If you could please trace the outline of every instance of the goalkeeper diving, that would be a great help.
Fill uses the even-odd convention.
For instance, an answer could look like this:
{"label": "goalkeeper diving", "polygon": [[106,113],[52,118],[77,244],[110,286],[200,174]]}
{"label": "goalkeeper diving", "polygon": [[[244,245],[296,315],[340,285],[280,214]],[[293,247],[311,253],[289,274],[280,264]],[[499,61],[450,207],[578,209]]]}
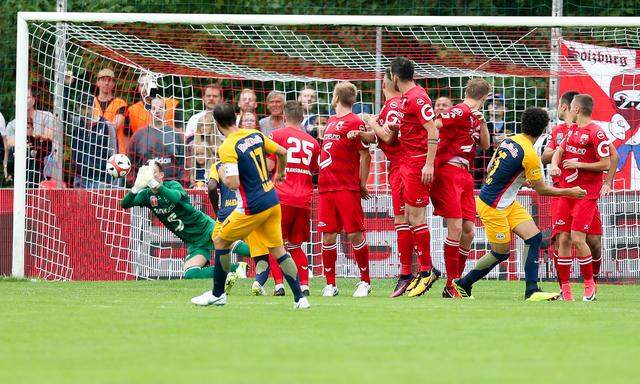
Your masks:
{"label": "goalkeeper diving", "polygon": [[[163,181],[164,174],[162,165],[153,160],[139,169],[134,185],[121,202],[122,208],[127,209],[135,206],[149,208],[163,224],[169,230],[187,245],[187,255],[185,259],[183,277],[188,279],[213,277],[213,268],[209,263],[214,247],[212,240],[215,224],[213,219],[193,206],[188,195],[179,182],[175,181]],[[235,264],[228,275],[225,286],[225,291],[229,291],[238,277],[235,271],[239,264]],[[234,249],[249,249],[243,244],[239,244]]]}

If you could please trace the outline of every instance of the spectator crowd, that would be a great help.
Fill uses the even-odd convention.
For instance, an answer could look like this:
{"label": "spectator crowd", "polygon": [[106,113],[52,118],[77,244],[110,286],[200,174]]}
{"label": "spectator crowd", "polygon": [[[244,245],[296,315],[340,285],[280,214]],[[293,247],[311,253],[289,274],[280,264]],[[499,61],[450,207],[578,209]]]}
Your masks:
{"label": "spectator crowd", "polygon": [[[132,162],[132,175],[150,159],[163,164],[167,179],[180,181],[185,187],[204,188],[221,139],[216,129],[212,114],[213,107],[225,101],[225,93],[220,83],[212,82],[202,86],[202,108],[186,120],[179,99],[162,95],[155,78],[149,74],[138,75],[135,97],[131,104],[117,94],[118,80],[112,68],[102,68],[91,82],[95,91],[82,93],[77,97],[71,97],[67,89],[65,96],[65,111],[58,120],[53,113],[38,108],[36,97],[29,90],[27,105],[27,188],[51,188],[72,186],[76,188],[105,188],[124,187],[125,181],[112,179],[106,172],[106,160],[115,153],[126,153]],[[284,127],[283,110],[287,95],[280,91],[272,90],[264,98],[265,116],[258,115],[258,97],[252,88],[243,88],[237,95],[237,125],[243,128],[259,130],[268,135],[275,130]],[[481,185],[484,171],[496,145],[508,134],[515,132],[514,125],[505,121],[506,110],[504,97],[500,94],[493,94],[485,106],[493,147],[476,157],[476,188]],[[306,85],[296,95],[304,110],[303,128],[314,137],[321,139],[326,118],[334,111],[327,105],[322,114],[316,90]],[[15,120],[7,122],[0,112],[0,123],[2,170],[0,177],[3,186],[10,186],[14,173],[15,141]],[[443,112],[455,104],[447,97],[438,97],[433,104],[437,114]],[[373,113],[371,104],[355,103],[354,113]],[[72,82],[69,74],[66,83]]]}

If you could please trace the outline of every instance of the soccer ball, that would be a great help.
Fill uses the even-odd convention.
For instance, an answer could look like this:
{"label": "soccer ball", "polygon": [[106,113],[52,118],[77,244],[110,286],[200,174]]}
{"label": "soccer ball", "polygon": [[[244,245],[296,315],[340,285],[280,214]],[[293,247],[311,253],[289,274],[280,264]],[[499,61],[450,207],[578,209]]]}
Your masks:
{"label": "soccer ball", "polygon": [[115,154],[108,159],[107,164],[106,170],[108,174],[115,178],[125,177],[129,172],[131,168],[131,163],[129,159],[126,155],[122,154]]}

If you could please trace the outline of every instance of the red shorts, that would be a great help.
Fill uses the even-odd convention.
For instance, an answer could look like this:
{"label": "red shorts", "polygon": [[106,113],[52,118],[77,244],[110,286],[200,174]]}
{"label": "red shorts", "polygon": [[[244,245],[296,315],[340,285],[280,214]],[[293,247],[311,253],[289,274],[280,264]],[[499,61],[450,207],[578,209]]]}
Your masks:
{"label": "red shorts", "polygon": [[307,208],[302,208],[284,205],[281,205],[282,215],[281,223],[283,239],[291,244],[300,245],[306,242],[310,241],[310,228],[311,210]]}
{"label": "red shorts", "polygon": [[350,191],[342,190],[338,191],[324,192],[319,194],[318,227],[318,231],[324,233],[338,233],[342,231],[347,233],[364,232],[364,216],[361,201],[360,191]]}
{"label": "red shorts", "polygon": [[602,235],[602,227],[597,199],[576,199],[561,197],[552,200],[553,234],[555,235],[561,232],[566,232],[575,231],[585,233],[589,235]]}
{"label": "red shorts", "polygon": [[475,222],[476,212],[474,193],[474,180],[470,173],[464,168],[449,164],[445,164],[436,168],[434,175],[434,181],[430,189],[431,201],[434,207],[434,214],[446,218],[451,218],[455,219],[460,218]]}
{"label": "red shorts", "polygon": [[404,187],[402,182],[401,171],[399,167],[390,170],[389,177],[389,182],[391,191],[392,201],[394,216],[403,216],[405,212],[405,203],[403,195],[404,193]]}
{"label": "red shorts", "polygon": [[430,184],[426,185],[422,183],[422,169],[424,165],[424,157],[407,159],[406,161],[412,161],[411,165],[403,162],[401,166],[400,171],[403,187],[404,188],[402,196],[406,204],[415,207],[426,207],[429,203],[429,194]]}

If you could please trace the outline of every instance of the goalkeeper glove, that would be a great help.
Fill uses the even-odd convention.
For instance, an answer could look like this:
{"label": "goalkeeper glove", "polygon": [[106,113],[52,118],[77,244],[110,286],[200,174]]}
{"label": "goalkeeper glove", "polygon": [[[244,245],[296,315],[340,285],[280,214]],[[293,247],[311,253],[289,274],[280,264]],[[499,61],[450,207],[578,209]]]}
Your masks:
{"label": "goalkeeper glove", "polygon": [[144,165],[140,168],[137,175],[134,185],[131,191],[135,194],[141,191],[148,186],[149,182],[153,179],[153,169],[149,166]]}

